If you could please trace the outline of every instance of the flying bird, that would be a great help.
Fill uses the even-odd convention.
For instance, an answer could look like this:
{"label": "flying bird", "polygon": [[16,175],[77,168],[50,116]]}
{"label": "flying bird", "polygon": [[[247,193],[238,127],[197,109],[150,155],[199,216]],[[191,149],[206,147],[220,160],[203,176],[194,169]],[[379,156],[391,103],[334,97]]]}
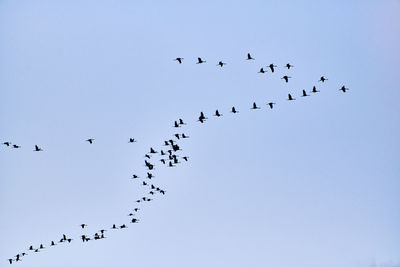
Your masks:
{"label": "flying bird", "polygon": [[19,146],[15,144],[14,143],[13,148],[20,148],[20,146]]}
{"label": "flying bird", "polygon": [[182,125],[186,125],[186,123],[184,123],[182,119],[179,119],[179,124]]}
{"label": "flying bird", "polygon": [[292,77],[290,77],[285,75],[286,76],[284,76],[280,79],[284,79],[286,83],[288,83],[288,79]]}
{"label": "flying bird", "polygon": [[250,109],[256,110],[254,109],[259,109],[261,108],[257,107],[256,103],[254,101],[252,108]]}
{"label": "flying bird", "polygon": [[319,89],[318,91],[314,85],[313,88],[311,92],[314,93],[320,92]]}
{"label": "flying bird", "polygon": [[262,68],[261,68],[258,73],[266,73],[267,71]]}
{"label": "flying bird", "polygon": [[278,67],[276,65],[272,64],[270,64],[269,67],[270,68],[272,73],[273,73],[275,69],[273,68]]}
{"label": "flying bird", "polygon": [[10,146],[11,143],[9,142],[4,142],[3,144],[7,146]]}
{"label": "flying bird", "polygon": [[42,151],[41,147],[40,149],[36,144],[35,146],[35,150],[33,151]]}
{"label": "flying bird", "polygon": [[253,57],[252,58],[249,52],[247,55],[247,59],[245,60],[255,60]]}
{"label": "flying bird", "polygon": [[297,100],[294,98],[292,98],[291,94],[288,94],[288,100],[292,101],[293,100]]}
{"label": "flying bird", "polygon": [[231,112],[235,114],[235,113],[239,113],[240,112],[236,110],[235,107],[232,107]]}
{"label": "flying bird", "polygon": [[90,139],[85,140],[91,144],[93,143],[94,139],[90,138]]}
{"label": "flying bird", "polygon": [[179,63],[180,64],[181,64],[184,58],[178,57],[174,59],[174,61],[178,61]]}
{"label": "flying bird", "polygon": [[129,143],[133,143],[137,141],[133,138],[129,138]]}
{"label": "flying bird", "polygon": [[294,66],[288,63],[284,66],[287,67],[289,69],[293,67],[294,67]]}
{"label": "flying bird", "polygon": [[217,65],[218,66],[222,67],[227,64],[225,63],[224,63],[221,61],[219,61]]}
{"label": "flying bird", "polygon": [[322,82],[326,82],[324,81],[329,80],[323,76],[322,75],[319,81]]}
{"label": "flying bird", "polygon": [[174,127],[176,128],[180,127],[180,126],[176,120],[174,123]]}
{"label": "flying bird", "polygon": [[220,114],[218,110],[217,109],[214,116],[215,116],[219,117],[223,115],[221,114]]}
{"label": "flying bird", "polygon": [[344,86],[342,86],[339,90],[344,92],[344,93],[350,89],[348,88],[347,88]]}
{"label": "flying bird", "polygon": [[269,102],[268,104],[271,110],[272,108],[273,110],[273,105],[277,104],[273,102]]}
{"label": "flying bird", "polygon": [[302,90],[302,97],[304,97],[309,96],[309,94],[308,96],[305,90]]}
{"label": "flying bird", "polygon": [[198,58],[198,62],[195,64],[201,64],[206,62],[207,61],[203,61],[199,56]]}
{"label": "flying bird", "polygon": [[82,229],[83,229],[88,225],[84,224],[82,224],[80,225]]}

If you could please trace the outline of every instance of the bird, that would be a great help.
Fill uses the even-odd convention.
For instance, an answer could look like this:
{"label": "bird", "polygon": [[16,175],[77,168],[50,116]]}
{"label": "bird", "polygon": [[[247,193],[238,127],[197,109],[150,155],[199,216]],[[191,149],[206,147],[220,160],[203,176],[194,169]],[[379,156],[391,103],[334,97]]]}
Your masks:
{"label": "bird", "polygon": [[277,67],[276,65],[272,64],[270,64],[269,67],[270,68],[272,73],[274,72],[274,68]]}
{"label": "bird", "polygon": [[9,263],[12,264],[13,260],[14,259],[8,259]]}
{"label": "bird", "polygon": [[181,137],[185,139],[185,138],[189,138],[189,136],[188,136],[183,133],[182,132]]}
{"label": "bird", "polygon": [[247,54],[247,59],[245,60],[255,60],[255,58],[251,57],[250,53]]}
{"label": "bird", "polygon": [[218,110],[217,109],[214,116],[215,116],[219,117],[223,115],[221,114],[220,114]]}
{"label": "bird", "polygon": [[160,163],[161,161],[163,164],[167,164],[166,163],[165,159],[160,159]]}
{"label": "bird", "polygon": [[91,144],[93,143],[94,139],[92,138],[88,138],[90,139],[85,140]]}
{"label": "bird", "polygon": [[309,96],[309,94],[308,96],[305,90],[302,90],[302,97],[304,97]]}
{"label": "bird", "polygon": [[294,66],[288,63],[284,66],[287,67],[289,69],[293,67],[294,67]]}
{"label": "bird", "polygon": [[31,245],[29,248],[29,250],[34,250],[33,246]]}
{"label": "bird", "polygon": [[134,211],[136,212],[141,209],[138,208],[135,208]]}
{"label": "bird", "polygon": [[176,120],[174,123],[174,127],[176,128],[180,127],[180,126]]}
{"label": "bird", "polygon": [[42,249],[44,249],[45,248],[43,244],[41,244],[39,248]]}
{"label": "bird", "polygon": [[151,179],[155,176],[151,173],[147,172],[147,178],[149,179]]}
{"label": "bird", "polygon": [[174,59],[174,61],[178,61],[179,63],[180,64],[181,64],[184,58],[178,57]]}
{"label": "bird", "polygon": [[139,220],[135,218],[132,218],[131,223],[138,223]]}
{"label": "bird", "polygon": [[181,157],[186,161],[188,161],[188,157],[187,156],[183,156],[185,157]]}
{"label": "bird", "polygon": [[266,73],[267,71],[262,68],[261,68],[258,73]]}
{"label": "bird", "polygon": [[289,101],[294,100],[296,99],[294,98],[292,98],[291,94],[288,94],[288,100],[291,100]]}
{"label": "bird", "polygon": [[55,246],[56,244],[55,245],[54,241],[51,241],[51,246]]}
{"label": "bird", "polygon": [[273,110],[273,105],[277,104],[273,102],[269,102],[268,104],[271,110],[272,108]]}
{"label": "bird", "polygon": [[20,146],[19,146],[15,144],[14,143],[13,148],[20,148]]}
{"label": "bird", "polygon": [[41,147],[40,149],[36,144],[35,146],[35,150],[33,151],[42,151]]}
{"label": "bird", "polygon": [[254,101],[252,108],[250,109],[256,110],[254,109],[259,109],[261,108],[257,107],[256,103]]}
{"label": "bird", "polygon": [[176,166],[171,163],[173,162],[169,162],[168,168],[169,167],[174,167]]}
{"label": "bird", "polygon": [[237,111],[235,107],[232,107],[231,112],[235,114],[235,113],[239,113],[239,111]]}
{"label": "bird", "polygon": [[184,123],[182,119],[179,119],[179,124],[182,125],[186,125],[186,123]]}
{"label": "bird", "polygon": [[313,88],[311,92],[314,93],[320,92],[319,89],[318,91],[314,85]]}
{"label": "bird", "polygon": [[80,225],[82,229],[83,229],[88,225],[84,224],[82,224]]}
{"label": "bird", "polygon": [[198,62],[195,64],[201,64],[206,62],[207,61],[203,61],[199,56],[198,58]]}
{"label": "bird", "polygon": [[159,190],[160,193],[164,195],[165,195],[165,191],[163,190]]}
{"label": "bird", "polygon": [[319,81],[324,82],[327,80],[329,80],[323,76],[321,76]]}
{"label": "bird", "polygon": [[142,183],[143,186],[146,186],[147,184],[144,180]]}
{"label": "bird", "polygon": [[225,63],[224,63],[221,61],[219,61],[217,65],[218,66],[222,67],[227,64]]}
{"label": "bird", "polygon": [[151,156],[147,154],[145,154],[145,157],[149,159],[151,158]]}
{"label": "bird", "polygon": [[179,140],[180,139],[180,135],[178,134],[173,135]]}
{"label": "bird", "polygon": [[151,147],[150,149],[150,153],[154,154],[158,152],[156,151]]}
{"label": "bird", "polygon": [[118,229],[114,223],[111,229]]}
{"label": "bird", "polygon": [[286,83],[288,83],[288,79],[292,77],[290,77],[285,75],[286,76],[284,76],[280,79],[284,79]]}
{"label": "bird", "polygon": [[137,141],[133,138],[129,138],[129,143],[133,143]]}
{"label": "bird", "polygon": [[202,123],[207,119],[209,118],[205,117],[203,112],[202,111],[199,117],[199,118],[198,122],[199,121]]}
{"label": "bird", "polygon": [[3,144],[7,146],[10,146],[11,142],[4,142]]}
{"label": "bird", "polygon": [[136,179],[140,177],[135,174],[133,174],[132,179]]}
{"label": "bird", "polygon": [[350,89],[348,88],[347,88],[344,86],[342,86],[339,90],[344,92],[344,93]]}

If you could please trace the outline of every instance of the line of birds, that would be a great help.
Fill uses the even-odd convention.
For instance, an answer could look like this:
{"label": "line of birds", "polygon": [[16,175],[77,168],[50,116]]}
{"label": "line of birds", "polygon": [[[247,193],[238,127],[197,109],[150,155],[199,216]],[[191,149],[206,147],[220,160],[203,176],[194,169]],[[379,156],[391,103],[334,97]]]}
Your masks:
{"label": "line of birds", "polygon": [[[187,162],[189,157],[178,154],[183,151],[181,142],[191,137],[184,133],[176,133],[170,138],[164,141],[162,147],[158,149],[150,147],[148,152],[144,154],[145,175],[140,176],[136,173],[132,175],[131,179],[136,180],[141,179],[139,184],[144,188],[148,189],[147,194],[135,201],[137,203],[146,203],[155,200],[147,195],[166,195],[166,190],[155,185],[151,182],[156,176],[154,173],[156,162],[161,162],[162,166],[175,167],[183,162]],[[94,240],[99,240],[107,238],[105,235],[106,229],[102,229],[92,235],[82,234],[79,239],[84,243]],[[61,243],[71,243],[74,239],[63,234],[61,239],[57,242],[54,240],[48,243],[51,248]],[[141,220],[137,219],[137,214],[140,208],[136,207],[127,215],[130,216],[129,223],[137,223]],[[29,254],[22,252],[13,257],[8,259],[9,263],[21,261],[22,258]],[[176,128],[180,128],[188,125],[181,119],[174,121],[172,127]],[[46,248],[42,243],[37,247],[29,246],[28,251],[32,251],[36,253]],[[109,229],[123,229],[128,228],[127,223],[119,225],[113,224]],[[209,118],[205,116],[204,111],[201,111],[197,121],[203,123]],[[249,110],[253,110],[262,109],[254,101]],[[275,102],[269,102],[265,104],[272,110],[276,104]],[[213,115],[215,117],[220,117],[224,115],[217,109]],[[233,106],[229,113],[236,114],[240,112]],[[95,138],[90,138],[86,140],[90,144],[94,144]],[[302,90],[302,97],[311,96],[304,90]],[[287,100],[292,101],[296,99],[289,93]],[[319,92],[314,85],[310,93],[315,93]],[[128,143],[136,143],[137,140],[130,137]],[[12,145],[9,141],[2,143],[9,148]],[[349,89],[343,86],[339,90],[345,92]],[[44,151],[36,145],[34,151]],[[319,81],[324,82],[327,80],[323,75]],[[180,64],[184,58],[175,58]],[[84,223],[79,226],[84,229],[88,226]],[[205,63],[200,57],[197,64]],[[247,60],[254,60],[249,53]],[[288,64],[285,66],[289,69],[294,66]],[[13,145],[14,148],[21,148],[17,145]],[[226,63],[220,62],[221,67]],[[290,79],[288,76],[285,80]]]}

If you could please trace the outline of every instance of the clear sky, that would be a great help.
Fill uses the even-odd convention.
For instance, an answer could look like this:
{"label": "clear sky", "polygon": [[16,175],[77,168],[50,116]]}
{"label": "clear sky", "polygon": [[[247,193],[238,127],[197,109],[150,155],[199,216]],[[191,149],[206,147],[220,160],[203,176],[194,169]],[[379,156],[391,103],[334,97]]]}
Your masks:
{"label": "clear sky", "polygon": [[[0,8],[0,141],[21,145],[19,150],[0,145],[0,266],[8,266],[8,258],[43,243],[47,248],[39,253],[29,253],[18,266],[218,266],[229,267],[250,266],[299,267],[378,266],[400,266],[400,88],[398,84],[400,53],[400,4],[399,0],[375,1],[48,1],[1,0]],[[148,193],[139,181],[129,179],[133,173],[145,175],[144,156],[151,146],[159,150],[165,140],[177,132],[172,126],[179,117],[188,124],[177,131],[191,136],[180,143],[189,161],[171,169],[156,165],[154,183],[167,191],[166,196],[154,196],[155,201],[140,205],[139,223],[123,230],[110,231],[111,224],[129,223],[128,213],[136,206],[135,200]],[[108,228],[107,239],[83,244],[78,238],[82,234],[90,235],[104,227]],[[75,239],[69,244],[48,248],[51,240],[59,240],[63,233]],[[278,66],[275,73],[258,74],[258,70],[272,63]],[[308,97],[300,97],[302,89],[311,90],[314,85],[322,92]],[[203,124],[196,122],[201,110],[210,120]],[[218,108],[224,116],[217,118],[211,115]],[[337,90],[343,85],[351,89],[346,94]],[[207,60],[205,64],[195,64],[197,56]],[[277,103],[272,111],[266,105],[270,100]],[[297,99],[292,102],[285,100],[289,92]],[[215,66],[220,59],[228,64],[222,68]],[[249,110],[254,100],[261,110]],[[233,105],[239,110],[239,114],[228,113]],[[325,84],[317,81],[322,75],[329,79]],[[287,84],[281,78],[284,74],[292,77]],[[36,143],[45,151],[32,152]],[[283,69],[287,62],[295,66],[292,70]],[[139,142],[129,145],[129,137],[135,137]],[[249,51],[255,61],[244,60]],[[92,146],[84,141],[89,138],[96,139]],[[172,60],[183,56],[183,65]],[[80,229],[80,223],[88,224],[87,229]]]}

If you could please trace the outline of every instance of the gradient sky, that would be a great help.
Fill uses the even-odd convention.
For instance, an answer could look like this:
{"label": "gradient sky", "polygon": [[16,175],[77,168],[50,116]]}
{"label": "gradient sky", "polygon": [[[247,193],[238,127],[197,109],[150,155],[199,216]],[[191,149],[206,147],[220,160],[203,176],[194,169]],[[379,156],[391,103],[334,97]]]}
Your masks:
{"label": "gradient sky", "polygon": [[[29,245],[48,244],[66,234],[76,239],[69,245],[62,245],[25,257],[19,266],[224,266],[324,267],[400,266],[400,89],[399,85],[400,1],[41,1],[21,1],[1,0],[0,8],[0,139],[21,145],[20,150],[0,146],[0,266],[8,266],[7,258],[27,250]],[[177,131],[171,125],[180,117],[188,124],[179,131],[192,137],[182,142],[182,154],[190,157],[188,162],[175,168],[156,166],[154,182],[168,193],[143,206],[138,216],[141,222],[124,230],[107,232],[108,239],[84,244],[78,239],[81,234],[91,234],[102,228],[129,222],[128,214],[145,191],[139,182],[128,179],[134,173],[144,175],[143,156],[151,146],[157,149]],[[310,90],[315,84],[322,92],[307,98],[299,97],[302,89]],[[258,69],[272,63],[278,65],[276,73],[258,74]],[[196,121],[201,110],[210,118],[204,125]],[[210,116],[217,108],[225,115],[220,118]],[[198,55],[206,60],[207,64],[195,65]],[[287,84],[279,78],[286,74],[293,77]],[[289,92],[298,99],[293,102],[285,101]],[[265,104],[272,100],[277,107],[270,111]],[[261,106],[261,110],[249,110],[254,101]],[[317,83],[322,74],[329,79],[325,84]],[[234,115],[228,112],[234,104],[240,113]],[[295,66],[290,72],[282,67],[289,62]],[[255,61],[245,61],[248,51],[255,57]],[[351,89],[345,94],[337,90],[343,85]],[[33,152],[35,143],[43,148],[44,152]],[[177,57],[185,58],[181,66],[172,60]],[[227,63],[222,69],[216,66],[219,59]],[[136,144],[128,144],[129,136],[139,140]],[[88,138],[96,138],[93,146],[84,141]],[[80,230],[80,223],[88,224],[87,230]]]}

